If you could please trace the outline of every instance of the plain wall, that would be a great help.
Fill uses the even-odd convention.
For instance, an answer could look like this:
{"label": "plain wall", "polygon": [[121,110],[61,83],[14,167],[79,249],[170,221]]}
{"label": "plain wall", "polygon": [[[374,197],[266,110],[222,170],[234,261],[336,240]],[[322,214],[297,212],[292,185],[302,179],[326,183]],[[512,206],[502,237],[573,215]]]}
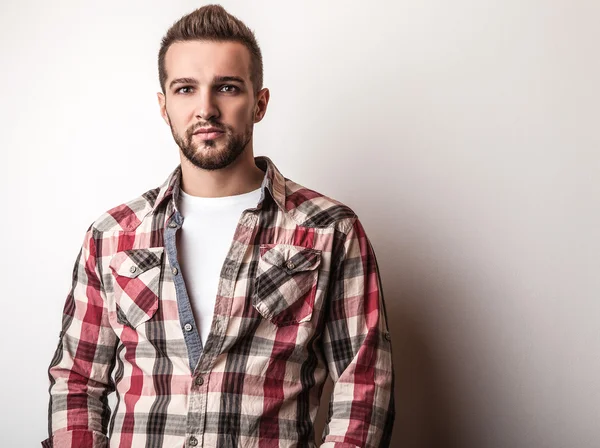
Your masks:
{"label": "plain wall", "polygon": [[[396,376],[397,414],[393,447],[600,447],[600,213],[599,206],[600,3],[596,1],[470,0],[280,2],[274,1],[226,1],[221,4],[255,30],[264,55],[265,83],[272,92],[266,119],[255,127],[255,154],[270,156],[285,176],[348,204],[358,213],[377,252],[391,325]],[[1,323],[3,407],[0,429],[1,447],[35,447],[46,437],[48,366],[57,342],[63,305],[70,286],[73,264],[88,225],[104,211],[159,185],[179,162],[177,147],[159,114],[156,58],[162,35],[173,22],[202,3],[153,1],[2,1],[0,8],[2,109],[0,131],[3,253],[1,271],[3,296]]]}

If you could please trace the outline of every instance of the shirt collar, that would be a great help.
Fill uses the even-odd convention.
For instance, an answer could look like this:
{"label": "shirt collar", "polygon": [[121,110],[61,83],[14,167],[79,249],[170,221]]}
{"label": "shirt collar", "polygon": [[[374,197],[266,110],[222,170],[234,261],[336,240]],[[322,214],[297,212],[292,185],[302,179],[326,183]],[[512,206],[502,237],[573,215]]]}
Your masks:
{"label": "shirt collar", "polygon": [[[258,206],[260,208],[265,197],[264,190],[268,191],[276,204],[280,207],[282,211],[286,211],[285,204],[286,197],[285,190],[285,179],[270,158],[263,156],[258,156],[254,158],[256,166],[266,173],[261,186],[261,201]],[[171,173],[159,188],[158,194],[151,211],[152,214],[163,202],[172,197],[175,201],[175,208],[177,208],[177,203],[179,194],[181,179],[181,164],[179,164]]]}

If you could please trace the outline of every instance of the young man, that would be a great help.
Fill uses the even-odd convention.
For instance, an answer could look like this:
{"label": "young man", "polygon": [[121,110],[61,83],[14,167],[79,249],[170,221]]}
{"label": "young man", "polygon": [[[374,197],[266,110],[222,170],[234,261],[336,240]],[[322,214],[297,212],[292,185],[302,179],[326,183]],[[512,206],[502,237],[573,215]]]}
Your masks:
{"label": "young man", "polygon": [[[388,447],[394,418],[393,381],[390,340],[374,251],[356,214],[347,206],[285,178],[268,157],[253,157],[252,127],[265,116],[270,92],[262,86],[262,58],[252,31],[218,5],[199,9],[177,21],[164,37],[159,54],[160,111],[180,149],[181,162],[162,185],[104,213],[89,226],[74,267],[72,288],[66,300],[60,341],[50,367],[49,437],[42,445],[58,447],[315,447],[313,425],[327,373],[335,382],[322,447]],[[116,407],[111,414],[106,397],[116,389]]]}

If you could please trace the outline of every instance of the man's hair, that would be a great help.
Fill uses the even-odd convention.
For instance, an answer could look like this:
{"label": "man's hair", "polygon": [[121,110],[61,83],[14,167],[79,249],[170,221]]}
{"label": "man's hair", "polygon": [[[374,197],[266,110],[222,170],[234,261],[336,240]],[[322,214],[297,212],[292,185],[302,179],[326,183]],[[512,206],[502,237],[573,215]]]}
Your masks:
{"label": "man's hair", "polygon": [[162,39],[161,46],[158,57],[159,79],[163,95],[166,89],[167,74],[165,64],[165,56],[169,47],[174,43],[197,40],[220,42],[232,41],[241,43],[248,49],[251,57],[250,68],[250,76],[253,86],[255,95],[262,89],[263,77],[263,71],[262,54],[254,34],[241,20],[230,14],[221,5],[206,5],[184,16],[172,25]]}

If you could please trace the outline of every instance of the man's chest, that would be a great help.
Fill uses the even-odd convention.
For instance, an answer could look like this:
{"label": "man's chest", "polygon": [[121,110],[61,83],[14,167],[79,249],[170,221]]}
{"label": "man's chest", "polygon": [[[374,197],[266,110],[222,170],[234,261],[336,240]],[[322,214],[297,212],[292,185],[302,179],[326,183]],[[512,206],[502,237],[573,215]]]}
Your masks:
{"label": "man's chest", "polygon": [[[230,355],[238,353],[245,344],[252,344],[255,352],[252,356],[267,362],[274,343],[285,348],[280,356],[289,357],[300,350],[321,331],[321,320],[330,281],[332,244],[334,240],[333,229],[301,228],[294,223],[280,222],[273,225],[259,219],[259,215],[246,213],[238,223],[226,243],[227,249],[214,256],[213,269],[218,275],[211,329],[199,362],[212,370],[219,361],[225,362]],[[160,338],[166,356],[187,356],[190,351],[190,322],[185,313],[191,311],[189,289],[194,271],[187,272],[182,264],[202,248],[196,246],[183,258],[182,253],[186,251],[185,229],[174,220],[169,220],[161,231],[137,229],[134,235],[114,235],[122,241],[113,241],[106,246],[120,249],[102,257],[105,266],[103,278],[111,325],[124,347],[124,352],[146,352],[149,358],[156,356],[156,338]]]}

